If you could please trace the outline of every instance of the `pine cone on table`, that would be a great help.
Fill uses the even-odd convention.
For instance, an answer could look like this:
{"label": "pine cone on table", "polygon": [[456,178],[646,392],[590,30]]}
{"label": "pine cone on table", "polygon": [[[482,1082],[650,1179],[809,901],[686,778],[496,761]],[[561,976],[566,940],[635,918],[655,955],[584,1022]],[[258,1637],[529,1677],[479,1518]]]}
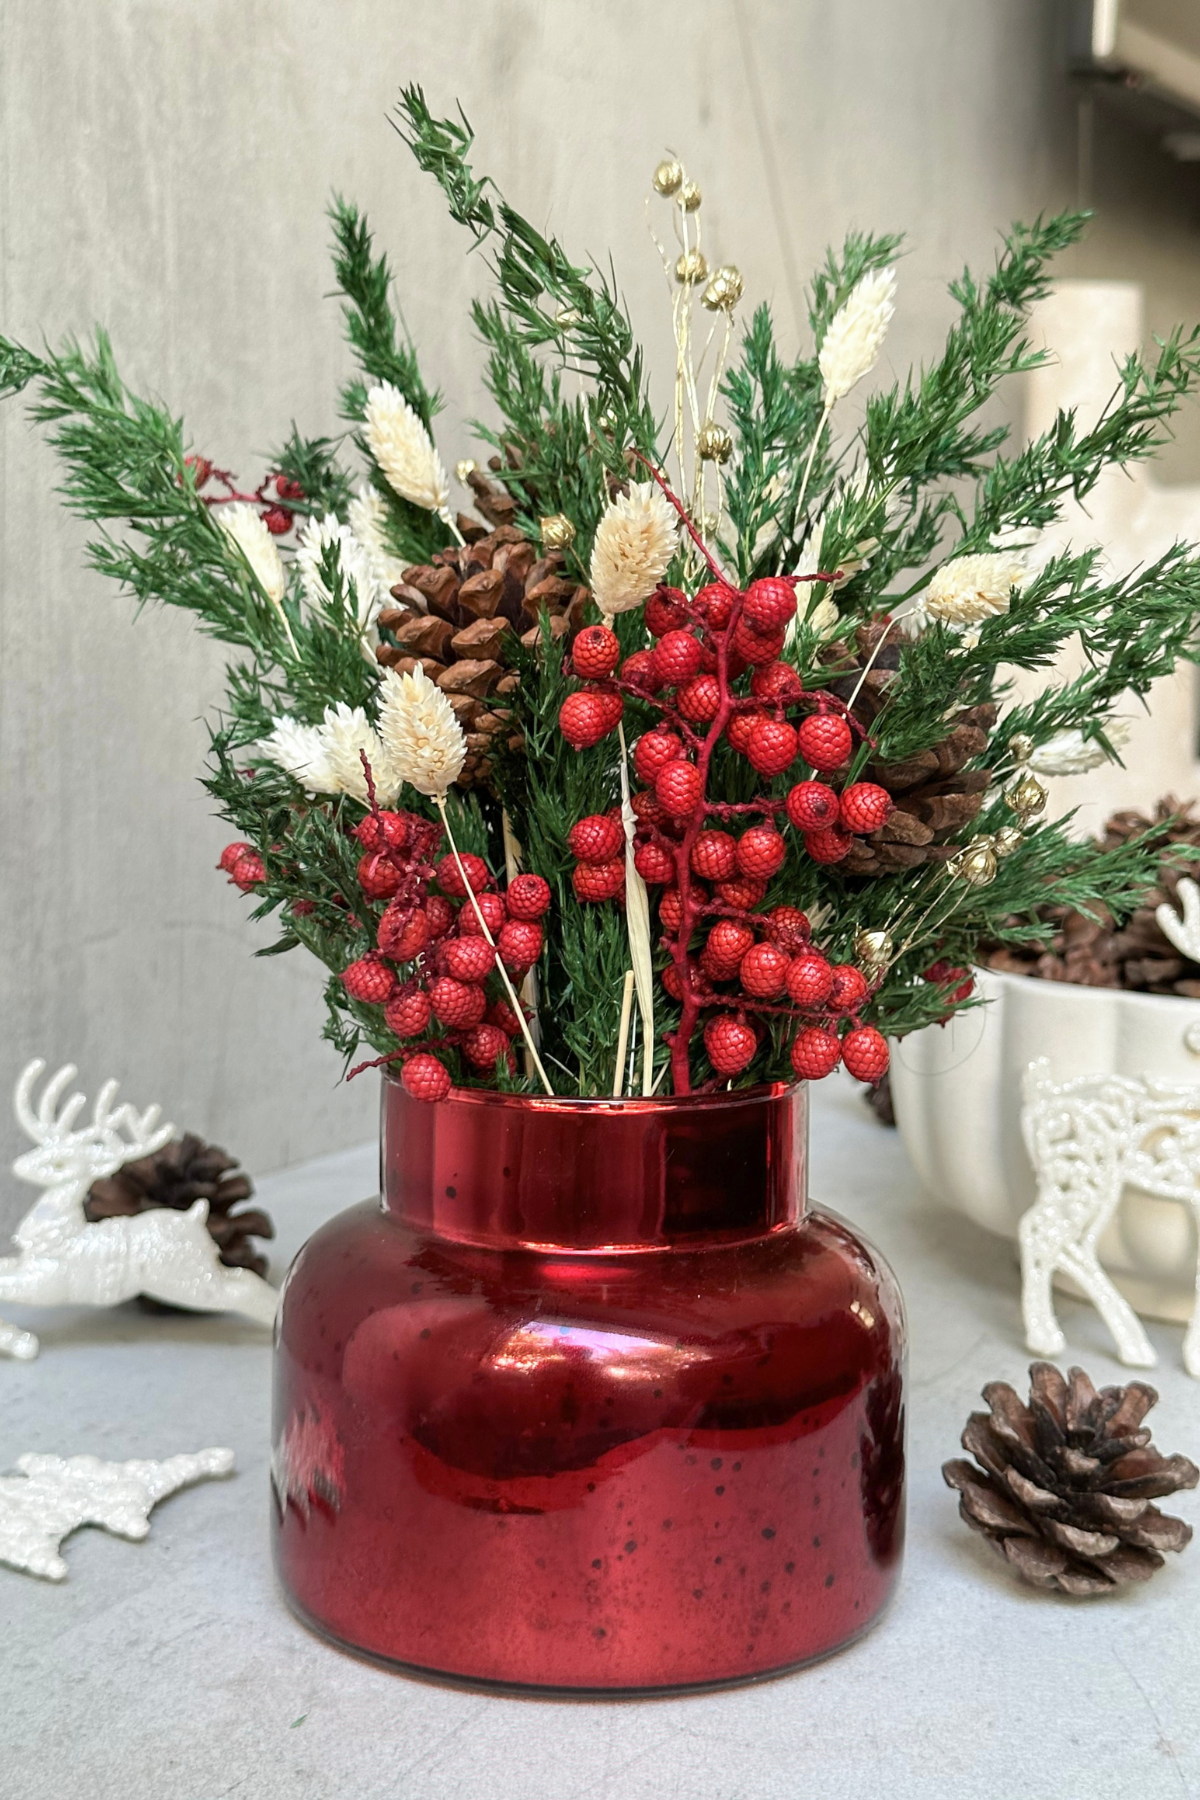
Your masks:
{"label": "pine cone on table", "polygon": [[[420,665],[447,695],[466,736],[467,756],[458,784],[466,787],[486,780],[491,773],[498,735],[513,750],[521,747],[507,700],[519,684],[512,653],[518,636],[528,648],[539,642],[541,614],[547,614],[555,638],[577,631],[583,622],[589,589],[563,574],[566,560],[563,550],[542,550],[511,523],[499,523],[490,529],[461,513],[457,523],[466,542],[437,553],[429,564],[409,567],[391,593],[396,604],[377,615],[382,640],[375,653],[380,663],[404,672]],[[470,478],[480,508],[493,510],[509,497],[474,472]],[[480,485],[493,499],[480,499]]]}
{"label": "pine cone on table", "polygon": [[982,1390],[991,1414],[972,1413],[960,1441],[982,1468],[960,1458],[943,1464],[943,1479],[960,1493],[960,1513],[967,1524],[987,1538],[1022,1579],[1036,1586],[1082,1596],[1109,1591],[1130,1581],[1147,1581],[1163,1563],[1163,1551],[1182,1550],[1192,1537],[1192,1526],[1160,1512],[1152,1500],[1198,1484],[1200,1470],[1185,1456],[1161,1457],[1141,1422],[1159,1399],[1155,1390],[1142,1382],[1097,1390],[1082,1369],[1072,1368],[1068,1380],[1052,1364],[1037,1362],[1030,1367],[1031,1395],[1027,1406],[1007,1383],[993,1382]]}
{"label": "pine cone on table", "polygon": [[268,1215],[259,1208],[235,1213],[232,1209],[254,1193],[249,1177],[239,1170],[236,1157],[190,1133],[150,1155],[128,1163],[112,1175],[94,1182],[84,1202],[85,1217],[91,1222],[119,1216],[130,1216],[162,1206],[184,1211],[200,1198],[209,1201],[207,1226],[225,1266],[245,1268],[265,1277],[268,1261],[251,1240],[273,1238],[275,1229]]}

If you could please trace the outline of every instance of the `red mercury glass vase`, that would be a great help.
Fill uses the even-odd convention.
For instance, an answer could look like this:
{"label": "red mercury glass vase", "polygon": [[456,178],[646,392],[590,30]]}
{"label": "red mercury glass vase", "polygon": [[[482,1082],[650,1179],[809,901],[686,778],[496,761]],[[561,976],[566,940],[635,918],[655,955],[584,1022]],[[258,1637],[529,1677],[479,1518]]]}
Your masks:
{"label": "red mercury glass vase", "polygon": [[774,1674],[833,1651],[868,1628],[889,1599],[901,1561],[904,1498],[903,1311],[894,1279],[878,1254],[833,1214],[806,1208],[806,1090],[778,1087],[698,1099],[570,1102],[460,1089],[433,1105],[383,1081],[382,1197],[349,1210],[314,1234],[285,1281],[278,1331],[273,1464],[276,1564],[292,1607],[337,1644],[405,1668],[495,1686],[612,1695],[730,1683]]}

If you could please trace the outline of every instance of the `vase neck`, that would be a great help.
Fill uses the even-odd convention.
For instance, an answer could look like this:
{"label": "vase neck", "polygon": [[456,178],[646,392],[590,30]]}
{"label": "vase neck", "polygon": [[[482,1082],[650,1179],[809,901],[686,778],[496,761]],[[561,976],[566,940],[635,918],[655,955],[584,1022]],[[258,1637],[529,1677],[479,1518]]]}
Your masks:
{"label": "vase neck", "polygon": [[505,1248],[536,1247],[579,1251],[688,1246],[762,1236],[799,1219],[805,1207],[807,1091],[802,1087],[765,1089],[693,1100],[575,1102],[461,1089],[434,1105],[412,1099],[396,1080],[383,1079],[381,1177],[385,1206],[408,1223],[447,1238]]}

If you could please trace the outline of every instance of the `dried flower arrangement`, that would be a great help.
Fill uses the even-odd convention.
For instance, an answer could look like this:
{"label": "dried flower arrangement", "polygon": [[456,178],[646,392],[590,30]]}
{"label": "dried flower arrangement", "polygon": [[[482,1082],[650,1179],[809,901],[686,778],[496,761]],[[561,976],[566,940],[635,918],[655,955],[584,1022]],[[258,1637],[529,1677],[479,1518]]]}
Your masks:
{"label": "dried flower arrangement", "polygon": [[[701,236],[701,190],[672,159],[652,179],[678,240],[664,255],[677,351],[671,418],[655,417],[640,349],[613,285],[536,230],[473,170],[466,120],[435,118],[415,87],[400,97],[399,130],[489,261],[495,292],[472,309],[500,422],[477,426],[488,466],[456,465],[475,510],[457,512],[432,430],[439,405],[390,306],[390,270],[353,205],[334,203],[335,269],[359,374],[342,391],[347,440],[290,436],[254,493],[187,448],[180,423],[123,385],[106,339],[39,355],[0,337],[0,387],[26,388],[64,461],[67,504],[101,527],[89,556],[136,597],[184,606],[235,651],[207,785],[240,835],[221,867],[284,928],[268,954],[305,946],[329,968],[327,1034],[351,1062],[363,1043],[426,1098],[472,1082],[585,1096],[690,1092],[848,1070],[871,1083],[887,1069],[886,1041],[971,1003],[964,969],[981,939],[1016,947],[1038,941],[1044,906],[1123,916],[1152,881],[1163,829],[1083,847],[1045,813],[1039,773],[1117,755],[1116,708],[1195,651],[1200,561],[1183,545],[1129,576],[1109,580],[1096,548],[1038,559],[1034,544],[1068,493],[1084,498],[1105,468],[1152,455],[1200,374],[1200,335],[1169,337],[1149,363],[1131,357],[1097,423],[1082,431],[1070,415],[1016,454],[986,406],[1002,379],[1037,365],[1024,315],[1047,288],[1049,260],[1080,234],[1081,214],[1015,227],[986,280],[964,273],[950,288],[959,313],[935,362],[868,395],[860,424],[838,434],[838,407],[875,369],[896,300],[897,237],[851,234],[810,283],[811,348],[787,361],[763,305],[734,342],[743,277],[729,264],[710,272]],[[1065,640],[1085,635],[1087,669],[1017,704],[1005,671],[1048,668]]]}

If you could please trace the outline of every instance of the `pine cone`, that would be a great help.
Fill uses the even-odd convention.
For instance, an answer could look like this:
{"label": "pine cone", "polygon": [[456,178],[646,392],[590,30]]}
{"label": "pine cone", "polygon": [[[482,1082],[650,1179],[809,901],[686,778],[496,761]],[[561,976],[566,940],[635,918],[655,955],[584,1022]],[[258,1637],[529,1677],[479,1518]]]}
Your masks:
{"label": "pine cone", "polygon": [[252,1238],[271,1239],[275,1232],[268,1214],[258,1209],[233,1213],[232,1208],[253,1194],[251,1179],[238,1170],[238,1162],[222,1149],[189,1133],[153,1154],[127,1163],[114,1174],[94,1182],[84,1202],[85,1217],[91,1222],[119,1216],[131,1216],[162,1206],[184,1211],[201,1197],[209,1202],[207,1227],[219,1250],[221,1262],[227,1266],[245,1268],[261,1276],[267,1274],[267,1258],[253,1245]]}
{"label": "pine cone", "polygon": [[[555,638],[580,629],[588,596],[587,588],[562,575],[566,557],[560,549],[543,552],[510,523],[500,523],[491,530],[462,513],[457,521],[466,543],[437,553],[430,564],[409,567],[391,593],[397,604],[379,612],[377,623],[384,637],[375,654],[382,664],[404,671],[420,665],[446,694],[466,735],[467,757],[458,784],[466,787],[486,780],[492,771],[497,736],[502,735],[510,749],[519,749],[522,743],[505,700],[519,684],[519,675],[510,665],[517,636],[528,647],[539,642],[541,613],[548,613]],[[480,509],[493,514],[507,496],[475,471],[470,478]]]}
{"label": "pine cone", "polygon": [[1200,1472],[1186,1456],[1161,1457],[1141,1421],[1157,1402],[1157,1392],[1142,1382],[1097,1391],[1084,1371],[1072,1367],[1068,1382],[1052,1364],[1037,1362],[1030,1367],[1031,1392],[1028,1407],[1008,1384],[994,1381],[982,1390],[992,1414],[972,1413],[960,1441],[983,1468],[961,1459],[943,1464],[943,1479],[960,1493],[960,1513],[966,1523],[986,1537],[1025,1582],[1077,1595],[1107,1592],[1127,1582],[1147,1580],[1163,1563],[1162,1551],[1181,1551],[1192,1538],[1192,1526],[1158,1511],[1151,1500],[1197,1484]]}

